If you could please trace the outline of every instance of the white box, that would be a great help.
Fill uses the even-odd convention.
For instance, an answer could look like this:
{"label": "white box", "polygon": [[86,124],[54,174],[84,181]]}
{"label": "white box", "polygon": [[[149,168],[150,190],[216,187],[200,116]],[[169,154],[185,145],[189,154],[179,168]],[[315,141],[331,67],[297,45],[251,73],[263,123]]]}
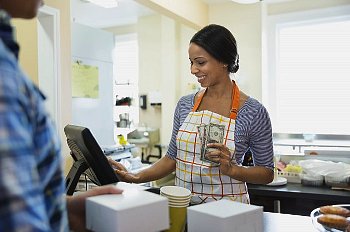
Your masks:
{"label": "white box", "polygon": [[220,232],[236,231],[253,232],[262,232],[264,228],[263,227],[263,208],[260,206],[250,205],[246,204],[223,199],[223,200],[216,201],[194,206],[188,207],[187,211],[188,229],[189,232],[213,232],[211,231]]}
{"label": "white box", "polygon": [[86,227],[90,230],[100,232],[134,232],[138,231],[149,232],[161,231],[169,228],[169,217],[168,202],[167,198],[161,196],[156,194],[134,188],[132,189],[125,189],[122,194],[104,195],[96,196],[87,198],[86,203]]}

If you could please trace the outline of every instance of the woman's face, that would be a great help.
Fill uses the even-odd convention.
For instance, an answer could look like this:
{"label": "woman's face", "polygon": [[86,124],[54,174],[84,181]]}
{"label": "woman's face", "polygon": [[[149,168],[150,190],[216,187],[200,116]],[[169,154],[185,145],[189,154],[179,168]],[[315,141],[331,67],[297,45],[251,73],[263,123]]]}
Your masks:
{"label": "woman's face", "polygon": [[214,85],[218,83],[222,80],[224,80],[224,76],[228,76],[227,67],[224,67],[224,64],[220,62],[213,57],[201,47],[194,43],[191,43],[189,47],[189,57],[191,65],[191,73],[197,77],[197,81],[201,84],[202,87],[208,87]]}
{"label": "woman's face", "polygon": [[39,7],[43,5],[43,0],[0,0],[0,8],[5,10],[12,16],[10,17],[17,18],[30,19],[36,17]]}

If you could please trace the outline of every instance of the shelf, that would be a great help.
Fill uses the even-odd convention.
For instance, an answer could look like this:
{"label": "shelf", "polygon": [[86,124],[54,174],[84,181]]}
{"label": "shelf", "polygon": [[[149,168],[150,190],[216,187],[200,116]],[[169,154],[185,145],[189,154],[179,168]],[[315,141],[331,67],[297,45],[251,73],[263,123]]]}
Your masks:
{"label": "shelf", "polygon": [[119,86],[120,85],[136,85],[132,83],[115,83],[115,85]]}
{"label": "shelf", "polygon": [[115,79],[114,84],[118,86],[119,85],[138,85],[138,83],[128,82],[130,81],[124,82],[117,82]]}
{"label": "shelf", "polygon": [[350,146],[349,141],[333,140],[315,140],[311,142],[307,142],[303,139],[274,139],[273,142],[274,145],[279,146],[290,146],[313,147],[345,147],[350,148]]}

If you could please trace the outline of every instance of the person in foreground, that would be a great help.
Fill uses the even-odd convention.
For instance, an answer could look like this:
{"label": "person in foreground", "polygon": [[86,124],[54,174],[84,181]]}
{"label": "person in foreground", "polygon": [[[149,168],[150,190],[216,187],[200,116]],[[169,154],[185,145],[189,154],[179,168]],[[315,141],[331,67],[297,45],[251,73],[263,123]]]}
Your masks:
{"label": "person in foreground", "polygon": [[85,231],[85,199],[90,196],[110,193],[117,194],[123,192],[113,186],[105,186],[71,197],[65,197],[65,189],[62,168],[62,158],[60,154],[60,145],[55,131],[44,107],[44,97],[36,87],[22,72],[17,61],[19,48],[12,34],[13,30],[10,24],[10,18],[32,19],[37,15],[38,8],[44,3],[40,0],[0,0],[0,231],[10,232],[15,231]]}
{"label": "person in foreground", "polygon": [[[249,203],[249,198],[246,183],[267,184],[273,180],[273,151],[271,122],[266,108],[260,103],[239,90],[238,85],[230,78],[230,73],[236,73],[239,68],[239,56],[237,51],[236,40],[229,30],[222,26],[212,24],[203,28],[194,35],[190,41],[188,52],[189,56],[191,73],[195,76],[203,89],[196,93],[182,97],[179,101],[175,110],[172,135],[167,154],[149,168],[135,174],[130,173],[120,164],[112,160],[109,161],[119,178],[127,182],[133,182],[137,183],[157,180],[175,171],[176,175],[175,181],[176,185],[189,189],[192,193],[192,204],[197,204],[225,198],[230,200]],[[224,126],[223,143],[209,143],[210,151],[205,153],[205,158],[213,162],[201,159],[201,127],[212,124],[216,129]],[[254,162],[254,167],[246,167],[242,166],[244,155],[249,148],[252,153]]]}

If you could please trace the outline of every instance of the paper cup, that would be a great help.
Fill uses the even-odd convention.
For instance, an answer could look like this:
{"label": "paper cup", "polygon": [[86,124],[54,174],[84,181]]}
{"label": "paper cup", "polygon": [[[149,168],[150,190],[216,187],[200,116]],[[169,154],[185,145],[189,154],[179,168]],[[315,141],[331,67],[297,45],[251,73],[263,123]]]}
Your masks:
{"label": "paper cup", "polygon": [[187,201],[191,199],[191,196],[185,197],[187,198],[182,198],[170,196],[165,195],[161,193],[160,194],[160,195],[168,198],[168,200],[175,201]]}
{"label": "paper cup", "polygon": [[170,202],[168,206],[171,207],[177,208],[188,207],[189,204],[185,203],[187,204],[172,204]]}
{"label": "paper cup", "polygon": [[164,196],[171,199],[175,199],[180,200],[178,199],[182,200],[181,199],[185,200],[191,198],[191,195],[184,197],[180,197],[168,195],[161,192],[160,195]]}
{"label": "paper cup", "polygon": [[163,195],[172,197],[181,198],[188,198],[186,197],[191,196],[191,191],[185,188],[177,186],[164,186],[160,188],[160,191]]}
{"label": "paper cup", "polygon": [[165,231],[170,232],[181,232],[185,231],[186,223],[187,210],[187,206],[183,207],[175,207],[169,206],[170,225],[170,228],[167,230]]}
{"label": "paper cup", "polygon": [[191,191],[185,188],[177,186],[164,186],[160,188],[160,195],[161,195],[168,198],[169,211],[170,223],[170,228],[166,231],[169,232],[181,232],[185,230],[186,224],[187,208],[190,202],[191,198]]}
{"label": "paper cup", "polygon": [[170,203],[177,204],[181,204],[185,203],[189,204],[189,203],[191,199],[190,198],[185,200],[177,200],[169,199],[168,197],[168,202]]}

